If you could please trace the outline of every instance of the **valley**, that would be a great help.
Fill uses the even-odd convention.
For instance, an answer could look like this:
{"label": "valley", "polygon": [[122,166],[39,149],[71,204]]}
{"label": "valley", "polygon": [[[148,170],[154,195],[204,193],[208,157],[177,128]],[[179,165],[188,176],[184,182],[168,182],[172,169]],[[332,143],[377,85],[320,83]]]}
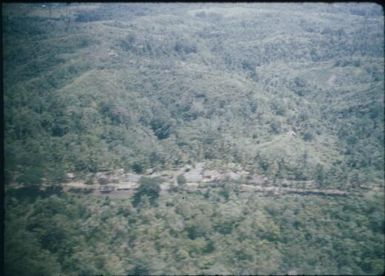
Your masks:
{"label": "valley", "polygon": [[3,14],[4,204],[4,275],[349,275],[383,275],[385,258],[384,241],[384,18],[383,7],[374,3],[69,3],[3,3]]}

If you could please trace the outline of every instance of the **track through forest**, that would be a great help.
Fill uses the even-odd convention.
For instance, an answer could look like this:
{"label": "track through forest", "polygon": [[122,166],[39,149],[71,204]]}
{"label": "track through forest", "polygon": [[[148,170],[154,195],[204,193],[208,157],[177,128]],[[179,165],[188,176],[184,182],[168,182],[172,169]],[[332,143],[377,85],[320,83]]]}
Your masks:
{"label": "track through forest", "polygon": [[[384,187],[376,186],[370,188],[361,186],[354,189],[345,190],[341,189],[325,189],[318,187],[314,181],[297,181],[285,179],[276,179],[274,184],[268,178],[257,175],[253,175],[243,170],[229,171],[209,170],[205,170],[203,164],[199,163],[195,166],[185,166],[181,168],[173,170],[166,170],[144,174],[122,173],[120,175],[113,172],[101,172],[94,174],[94,180],[92,184],[80,179],[72,179],[61,184],[64,192],[87,193],[97,196],[104,195],[108,195],[112,197],[122,198],[131,197],[139,186],[139,178],[144,177],[159,178],[161,193],[166,194],[172,191],[176,187],[182,187],[189,192],[195,192],[204,190],[208,188],[223,188],[226,183],[231,183],[234,190],[241,193],[260,193],[269,196],[288,194],[328,196],[346,196],[352,194],[359,194],[368,190],[373,191],[382,191]],[[178,184],[178,175],[186,176],[184,184]],[[23,188],[23,185],[12,184],[12,188]],[[40,186],[44,189],[53,185],[47,183]]]}

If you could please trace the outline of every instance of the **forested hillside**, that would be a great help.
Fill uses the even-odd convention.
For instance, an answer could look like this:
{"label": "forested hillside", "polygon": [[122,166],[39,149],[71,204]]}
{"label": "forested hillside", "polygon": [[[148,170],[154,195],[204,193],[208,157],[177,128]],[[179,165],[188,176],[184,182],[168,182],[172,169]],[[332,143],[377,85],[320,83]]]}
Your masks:
{"label": "forested hillside", "polygon": [[[32,4],[3,4],[3,77],[6,208],[6,275],[58,274],[231,274],[381,274],[384,270],[384,17],[382,8],[375,4],[292,4],[288,3],[156,4],[92,4],[64,3]],[[186,190],[184,176],[178,177],[177,185],[168,193],[159,193],[159,178],[138,181],[141,185],[132,198],[118,199],[81,193],[68,193],[62,190],[69,172],[92,186],[90,179],[102,171],[122,171],[142,175],[149,171],[160,172],[204,161],[218,171],[232,163],[251,174],[265,177],[268,186],[281,187],[284,181],[309,181],[319,189],[335,189],[355,192],[344,197],[284,195],[266,196],[239,192],[240,181],[219,181],[218,187],[192,192]]]}

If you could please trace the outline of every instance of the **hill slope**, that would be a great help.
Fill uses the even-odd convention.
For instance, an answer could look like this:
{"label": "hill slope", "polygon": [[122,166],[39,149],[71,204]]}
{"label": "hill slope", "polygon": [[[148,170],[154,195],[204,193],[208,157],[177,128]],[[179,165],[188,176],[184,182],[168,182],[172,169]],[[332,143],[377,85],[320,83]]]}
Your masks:
{"label": "hill slope", "polygon": [[[384,22],[382,9],[374,4],[100,4],[64,4],[3,4],[4,128],[6,195],[6,270],[9,275],[54,274],[267,274],[382,274],[384,265],[384,243],[383,194],[384,168]],[[157,175],[200,162],[210,164],[214,173],[233,165],[259,179],[267,179],[270,186],[286,183],[316,183],[315,191],[335,189],[345,196],[338,198],[324,194],[301,196],[295,194],[263,195],[241,190],[242,182],[226,179],[202,190],[191,191],[182,176],[175,174],[178,185],[165,194],[161,193],[159,178],[137,178],[139,187],[132,197],[121,199],[60,191],[67,172],[73,172],[83,180],[106,170],[121,169],[123,177],[133,171],[142,175],[150,168]],[[15,189],[14,183],[24,184],[21,189]],[[344,193],[353,187],[357,193]]]}
{"label": "hill slope", "polygon": [[[47,7],[11,5],[5,6],[5,76],[6,153],[9,172],[18,171],[22,174],[29,168],[38,171],[40,166],[58,167],[54,175],[61,176],[60,170],[97,171],[103,168],[123,167],[129,171],[136,163],[143,167],[165,167],[205,159],[240,162],[266,174],[275,174],[259,164],[283,161],[290,175],[299,169],[305,178],[311,178],[317,163],[330,171],[332,179],[348,170],[347,177],[357,169],[363,180],[381,177],[383,153],[383,21],[375,6],[336,6],[332,9],[327,5],[245,5],[136,5],[51,5]],[[309,159],[308,168],[298,168],[298,162],[306,152]],[[284,136],[292,129],[297,134],[291,143]],[[22,170],[15,168],[16,164],[24,166]]]}

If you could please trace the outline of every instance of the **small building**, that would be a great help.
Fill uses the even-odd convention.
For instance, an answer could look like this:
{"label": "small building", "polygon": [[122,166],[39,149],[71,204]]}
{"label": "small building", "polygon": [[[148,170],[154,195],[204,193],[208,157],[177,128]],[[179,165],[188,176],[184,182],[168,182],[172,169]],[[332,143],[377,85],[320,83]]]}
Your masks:
{"label": "small building", "polygon": [[114,172],[114,175],[116,175],[120,176],[124,174],[124,169],[122,168],[118,169],[117,168]]}
{"label": "small building", "polygon": [[120,191],[130,191],[133,189],[130,187],[119,187],[115,190]]}
{"label": "small building", "polygon": [[156,171],[152,168],[148,169],[145,171],[146,176],[147,175],[151,175]]}
{"label": "small building", "polygon": [[108,53],[109,56],[114,57],[118,57],[118,55],[114,50],[110,50]]}
{"label": "small building", "polygon": [[242,192],[252,192],[256,191],[256,188],[254,186],[245,184],[241,184],[239,187],[239,191]]}
{"label": "small building", "polygon": [[127,173],[124,178],[125,178],[125,181],[130,182],[138,182],[141,177],[140,175],[135,174],[131,173]]}
{"label": "small building", "polygon": [[247,183],[256,185],[260,185],[265,184],[266,180],[267,180],[266,177],[264,177],[260,175],[248,175],[246,179],[247,179]]}
{"label": "small building", "polygon": [[287,135],[291,137],[296,137],[296,133],[292,130],[291,130],[287,132]]}
{"label": "small building", "polygon": [[205,170],[203,174],[203,182],[213,182],[222,180],[223,177],[218,171],[214,170]]}
{"label": "small building", "polygon": [[225,173],[225,178],[230,180],[237,181],[241,179],[241,175],[238,173],[236,173],[232,171]]}
{"label": "small building", "polygon": [[101,193],[109,193],[113,191],[114,191],[114,187],[112,186],[101,186],[99,190]]}
{"label": "small building", "polygon": [[75,178],[75,174],[71,172],[70,172],[66,174],[66,179],[69,180],[73,180]]}
{"label": "small building", "polygon": [[133,182],[123,182],[119,184],[114,186],[114,188],[115,186],[117,191],[128,191],[135,190],[137,188],[138,184]]}

